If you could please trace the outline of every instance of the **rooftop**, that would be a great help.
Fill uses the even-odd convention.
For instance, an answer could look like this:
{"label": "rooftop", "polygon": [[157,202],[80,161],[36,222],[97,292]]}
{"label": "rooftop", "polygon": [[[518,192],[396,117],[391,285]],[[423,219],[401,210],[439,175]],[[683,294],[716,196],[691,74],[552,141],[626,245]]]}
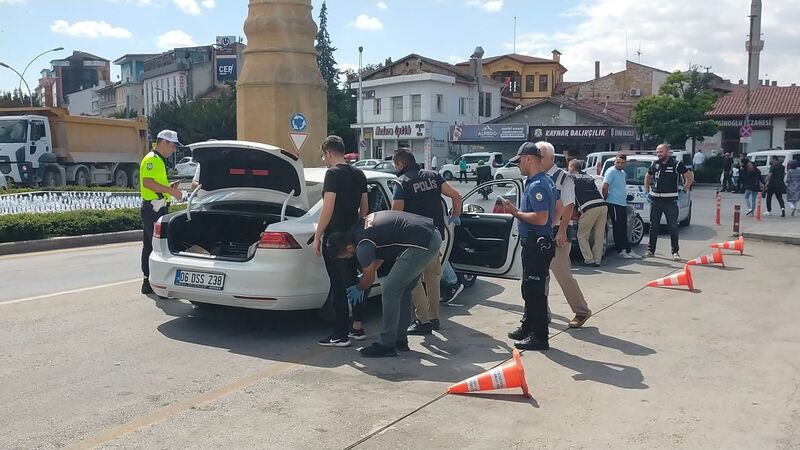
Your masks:
{"label": "rooftop", "polygon": [[[762,86],[751,91],[751,115],[756,116],[800,116],[800,86]],[[745,112],[745,90],[737,90],[718,99],[712,111],[707,114],[708,117],[742,116]]]}
{"label": "rooftop", "polygon": [[534,101],[518,109],[501,116],[489,122],[492,123],[497,123],[510,117],[516,114],[521,113],[544,103],[552,103],[577,112],[605,123],[616,126],[632,126],[631,117],[632,105],[619,103],[605,103],[587,99],[585,100],[576,100],[552,97]]}
{"label": "rooftop", "polygon": [[[482,58],[482,64],[490,64],[498,60],[505,58],[511,59],[520,63],[527,64],[531,64],[552,63],[557,62],[552,59],[542,58],[513,53],[511,54],[502,55],[486,58]],[[466,60],[466,62],[457,63],[456,66],[469,66],[470,62]]]}

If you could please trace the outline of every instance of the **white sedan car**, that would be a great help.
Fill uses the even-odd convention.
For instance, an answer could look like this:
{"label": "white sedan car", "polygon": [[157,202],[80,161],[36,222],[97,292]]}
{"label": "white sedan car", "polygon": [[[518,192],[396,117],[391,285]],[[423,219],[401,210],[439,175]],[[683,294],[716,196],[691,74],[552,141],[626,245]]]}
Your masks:
{"label": "white sedan car", "polygon": [[184,157],[175,165],[176,175],[179,177],[193,177],[195,174],[197,166],[197,162],[191,157]]}
{"label": "white sedan car", "polygon": [[352,166],[365,170],[371,169],[382,162],[380,159],[363,159],[365,160],[361,160],[354,162]]}
{"label": "white sedan car", "polygon": [[[322,258],[313,255],[311,245],[321,209],[322,184],[325,168],[303,169],[302,164],[294,155],[274,146],[242,141],[211,141],[191,145],[195,157],[201,166],[199,178],[200,187],[186,210],[164,216],[155,225],[150,267],[150,283],[157,296],[187,299],[199,307],[211,304],[273,310],[322,309],[322,316],[329,316],[332,308],[328,299],[329,282]],[[473,252],[457,252],[449,259],[458,272],[519,279],[521,270],[515,220],[509,216],[501,221],[471,215],[462,217],[463,226],[455,234],[457,239],[485,240],[493,255],[502,247],[505,254],[496,254],[491,268]],[[391,189],[396,177],[391,174],[367,171],[370,212],[390,209]],[[446,257],[453,242],[449,228],[443,248]],[[387,266],[379,275],[378,282],[371,291],[372,295],[380,293],[380,280]],[[474,248],[474,244],[462,242],[460,246]]]}

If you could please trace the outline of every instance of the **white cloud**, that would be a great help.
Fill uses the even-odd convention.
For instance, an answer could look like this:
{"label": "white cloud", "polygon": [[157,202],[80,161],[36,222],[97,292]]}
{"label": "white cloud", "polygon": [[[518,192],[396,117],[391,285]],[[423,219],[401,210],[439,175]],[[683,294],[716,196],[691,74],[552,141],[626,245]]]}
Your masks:
{"label": "white cloud", "polygon": [[383,29],[383,25],[377,17],[369,16],[365,14],[360,14],[350,26],[354,26],[359,29],[367,31],[379,31]]}
{"label": "white cloud", "polygon": [[383,1],[379,1],[377,4],[378,9],[384,10],[388,8],[388,5]]}
{"label": "white cloud", "polygon": [[174,4],[186,14],[194,15],[198,15],[202,13],[200,6],[196,0],[173,0]]}
{"label": "white cloud", "polygon": [[215,6],[215,0],[203,0],[202,2],[202,6],[208,9],[214,8]]}
{"label": "white cloud", "polygon": [[[550,50],[557,47],[562,53],[561,62],[568,70],[566,78],[572,81],[586,81],[594,76],[594,60],[601,61],[601,75],[622,70],[626,58],[637,63],[636,52],[641,41],[641,63],[668,71],[685,70],[692,64],[711,67],[712,72],[736,82],[747,75],[747,55],[744,47],[749,28],[749,3],[738,0],[721,0],[711,3],[699,3],[693,0],[676,0],[671,2],[632,0],[586,0],[566,13],[577,23],[555,34],[527,33],[518,24],[517,52],[550,59]],[[760,77],[777,80],[782,84],[797,82],[800,77],[796,69],[797,43],[800,38],[800,29],[786,25],[800,22],[800,9],[796,8],[796,0],[773,0],[764,6],[762,13],[762,30],[765,46],[761,54]],[[504,46],[509,52],[514,44],[507,42]],[[626,29],[628,51],[626,56]]]}
{"label": "white cloud", "polygon": [[473,6],[478,6],[488,12],[497,12],[501,11],[504,5],[504,0],[469,0],[466,4]]}
{"label": "white cloud", "polygon": [[132,33],[127,29],[120,27],[114,27],[103,21],[79,21],[72,24],[64,20],[59,19],[53,22],[50,27],[51,31],[58,34],[66,34],[74,37],[87,38],[128,38],[132,37]]}
{"label": "white cloud", "polygon": [[449,55],[447,58],[447,61],[451,64],[457,64],[457,63],[465,61],[465,58],[453,55]]}
{"label": "white cloud", "polygon": [[28,0],[0,0],[0,4],[19,4],[24,3]]}
{"label": "white cloud", "polygon": [[160,49],[166,50],[176,48],[197,46],[197,43],[192,38],[192,37],[183,31],[179,30],[171,30],[157,37],[156,44]]}

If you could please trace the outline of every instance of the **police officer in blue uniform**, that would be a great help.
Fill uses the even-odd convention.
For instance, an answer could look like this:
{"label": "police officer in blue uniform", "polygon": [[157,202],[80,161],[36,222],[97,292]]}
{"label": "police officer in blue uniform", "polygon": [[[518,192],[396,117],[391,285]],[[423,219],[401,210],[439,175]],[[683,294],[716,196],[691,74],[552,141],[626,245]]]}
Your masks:
{"label": "police officer in blue uniform", "polygon": [[508,334],[509,338],[517,340],[514,344],[516,348],[526,350],[549,350],[548,307],[546,285],[551,262],[555,255],[555,244],[552,234],[557,195],[552,180],[545,172],[540,149],[534,143],[526,142],[519,149],[517,154],[511,161],[518,162],[520,171],[527,178],[519,211],[509,200],[503,199],[505,210],[519,220],[519,231],[522,247],[522,255],[523,273],[521,289],[525,309],[521,325],[515,330]]}

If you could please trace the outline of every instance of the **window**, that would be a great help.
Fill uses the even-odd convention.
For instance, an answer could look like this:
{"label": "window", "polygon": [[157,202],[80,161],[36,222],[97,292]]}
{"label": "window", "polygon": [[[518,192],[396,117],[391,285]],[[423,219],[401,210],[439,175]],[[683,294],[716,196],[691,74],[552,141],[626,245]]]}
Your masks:
{"label": "window", "polygon": [[412,120],[421,120],[421,95],[411,95],[412,109]]}
{"label": "window", "polygon": [[533,75],[527,75],[526,78],[526,92],[534,92],[535,90],[535,76]]}
{"label": "window", "polygon": [[403,97],[392,97],[392,114],[391,121],[398,122],[403,121]]}
{"label": "window", "polygon": [[386,194],[378,183],[368,183],[368,195],[369,213],[373,213],[377,211],[382,211],[390,209]]}
{"label": "window", "polygon": [[467,105],[467,98],[463,97],[459,98],[459,115],[466,115]]}
{"label": "window", "polygon": [[540,92],[544,92],[548,91],[548,76],[546,75],[539,75],[539,90]]}
{"label": "window", "polygon": [[381,113],[381,99],[379,98],[375,98],[373,99],[374,111],[374,115],[380,115]]}
{"label": "window", "polygon": [[489,92],[484,92],[479,97],[479,115],[483,117],[492,117],[492,94]]}
{"label": "window", "polygon": [[436,94],[436,112],[439,113],[443,113],[444,111],[444,96],[440,94]]}
{"label": "window", "polygon": [[47,136],[46,129],[44,122],[36,120],[34,120],[30,122],[31,124],[31,140],[34,141],[38,140]]}

